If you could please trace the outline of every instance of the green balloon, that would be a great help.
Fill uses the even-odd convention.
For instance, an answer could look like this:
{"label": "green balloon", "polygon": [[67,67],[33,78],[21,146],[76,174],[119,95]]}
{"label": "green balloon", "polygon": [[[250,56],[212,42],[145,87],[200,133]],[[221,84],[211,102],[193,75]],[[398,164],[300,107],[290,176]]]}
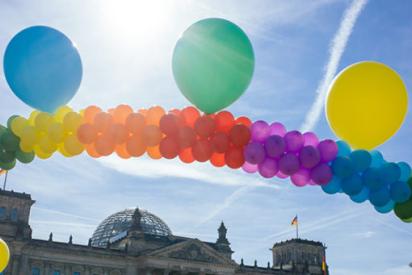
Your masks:
{"label": "green balloon", "polygon": [[231,22],[223,19],[215,18],[210,18],[196,22],[187,29],[177,43],[174,50],[172,63],[172,67],[175,80],[182,94],[193,104],[206,113],[213,113],[222,109],[230,105],[242,95],[250,83],[254,69],[254,52],[250,41],[245,33],[238,26]]}
{"label": "green balloon", "polygon": [[11,130],[11,124],[13,121],[15,119],[20,116],[16,115],[14,115],[10,117],[7,121],[7,128]]}
{"label": "green balloon", "polygon": [[412,199],[411,197],[408,201],[401,203],[396,203],[394,209],[396,216],[402,220],[411,220],[412,218]]}
{"label": "green balloon", "polygon": [[0,162],[6,163],[11,162],[15,159],[15,155],[14,152],[12,152],[0,149]]}
{"label": "green balloon", "polygon": [[34,152],[23,152],[20,150],[19,149],[16,153],[16,158],[22,163],[29,163],[33,161],[35,156]]}
{"label": "green balloon", "polygon": [[0,124],[0,139],[2,135],[7,132],[7,128]]}
{"label": "green balloon", "polygon": [[16,164],[16,160],[14,159],[13,161],[5,163],[6,162],[0,162],[0,168],[4,170],[10,170],[14,168]]}
{"label": "green balloon", "polygon": [[7,129],[8,130],[4,133],[2,135],[0,138],[0,144],[5,150],[10,151],[17,151],[19,148],[19,143],[20,141],[18,137],[14,135],[11,131]]}

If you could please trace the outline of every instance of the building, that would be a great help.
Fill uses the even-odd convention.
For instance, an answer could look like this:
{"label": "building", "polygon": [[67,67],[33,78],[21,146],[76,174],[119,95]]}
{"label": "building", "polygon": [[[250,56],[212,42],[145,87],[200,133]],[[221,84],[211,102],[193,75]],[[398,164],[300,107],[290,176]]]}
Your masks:
{"label": "building", "polygon": [[227,230],[223,222],[218,229],[218,234],[216,242],[205,242],[197,239],[178,236],[173,235],[167,224],[154,214],[138,208],[121,211],[109,216],[97,228],[87,245],[73,244],[71,235],[67,243],[53,241],[53,236],[51,232],[48,240],[33,239],[29,219],[31,207],[35,202],[29,194],[0,190],[0,235],[9,245],[11,253],[10,264],[3,274],[8,275],[125,275],[150,274],[161,275],[168,274],[172,275],[183,274],[191,275],[198,274],[271,274],[279,275],[294,274],[328,274],[326,263],[322,268],[326,248],[322,243],[298,239],[294,239],[275,244],[272,249],[273,257],[273,264],[258,268],[256,261],[254,266],[243,265],[243,259],[240,264],[235,262],[232,258],[233,251],[227,238]]}

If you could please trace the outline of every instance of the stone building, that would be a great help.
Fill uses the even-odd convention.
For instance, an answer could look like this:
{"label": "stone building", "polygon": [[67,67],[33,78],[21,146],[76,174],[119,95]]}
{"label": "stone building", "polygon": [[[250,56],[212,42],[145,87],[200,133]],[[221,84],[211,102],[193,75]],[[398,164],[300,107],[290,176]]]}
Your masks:
{"label": "stone building", "polygon": [[236,263],[232,258],[233,251],[227,238],[227,230],[223,222],[218,229],[218,234],[216,242],[207,242],[196,239],[173,235],[169,227],[157,216],[145,210],[139,209],[128,209],[115,213],[104,220],[97,228],[87,245],[73,244],[71,235],[67,243],[53,241],[52,232],[47,240],[32,239],[32,230],[29,223],[30,210],[34,202],[29,194],[0,190],[0,235],[9,245],[11,253],[11,259],[9,265],[3,274],[8,275],[123,275],[150,274],[161,275],[168,274],[172,275],[183,274],[273,274],[277,275],[296,274],[328,274],[326,265],[322,268],[322,262],[325,256],[325,247],[322,243],[298,239],[293,239],[288,241],[275,244],[272,249],[273,255],[273,265],[258,267],[256,261],[254,265],[250,266],[245,265],[242,259],[240,264]]}

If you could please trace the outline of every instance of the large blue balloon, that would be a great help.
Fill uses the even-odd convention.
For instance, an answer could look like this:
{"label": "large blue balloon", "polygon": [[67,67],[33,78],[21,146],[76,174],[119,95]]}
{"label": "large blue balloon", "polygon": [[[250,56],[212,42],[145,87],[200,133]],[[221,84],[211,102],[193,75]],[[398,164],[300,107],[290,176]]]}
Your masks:
{"label": "large blue balloon", "polygon": [[82,76],[82,65],[79,53],[74,45],[69,38],[59,31],[49,27],[43,26],[34,26],[23,30],[16,35],[9,43],[6,49],[4,57],[4,70],[6,79],[11,89],[17,97],[30,106],[45,112],[53,112],[60,106],[68,103],[75,94],[79,88]]}

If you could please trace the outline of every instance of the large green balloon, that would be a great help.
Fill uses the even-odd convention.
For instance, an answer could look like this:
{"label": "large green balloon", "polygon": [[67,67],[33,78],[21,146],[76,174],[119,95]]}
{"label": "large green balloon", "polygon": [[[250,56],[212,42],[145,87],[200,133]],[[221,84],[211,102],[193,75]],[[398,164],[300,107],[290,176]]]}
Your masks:
{"label": "large green balloon", "polygon": [[186,98],[201,110],[207,113],[213,113],[227,107],[242,95],[250,83],[254,69],[254,54],[252,46],[247,36],[238,26],[227,20],[216,18],[209,18],[197,22],[189,27],[178,41],[174,49],[172,65],[175,80],[180,90]]}

